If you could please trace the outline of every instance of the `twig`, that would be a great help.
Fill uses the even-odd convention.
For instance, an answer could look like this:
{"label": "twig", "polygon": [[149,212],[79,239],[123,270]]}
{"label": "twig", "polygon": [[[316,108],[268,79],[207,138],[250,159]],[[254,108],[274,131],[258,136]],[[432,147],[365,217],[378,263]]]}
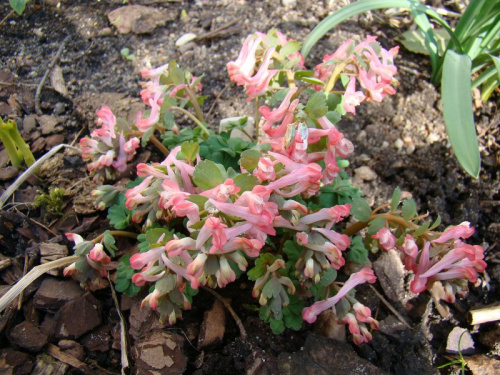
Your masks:
{"label": "twig", "polygon": [[12,264],[12,260],[9,258],[6,259],[1,261],[0,262],[0,271],[5,269],[11,266]]}
{"label": "twig", "polygon": [[410,329],[412,328],[410,325],[402,316],[375,288],[371,285],[369,285],[369,286],[376,295],[387,308],[403,323],[406,327]]}
{"label": "twig", "polygon": [[500,320],[500,305],[496,306],[490,307],[474,310],[471,310],[468,315],[468,319],[471,325],[473,325],[485,323]]}
{"label": "twig", "polygon": [[5,22],[6,22],[9,17],[10,19],[10,17],[14,12],[14,10],[10,11],[2,20],[1,22],[0,20],[0,26]]}
{"label": "twig", "polygon": [[70,264],[79,259],[80,255],[74,255],[43,264],[35,267],[23,277],[14,285],[10,288],[8,292],[3,295],[0,299],[0,312],[2,312],[21,292],[35,280],[49,270],[58,268],[66,266]]}
{"label": "twig", "polygon": [[212,31],[208,32],[197,37],[196,40],[200,40],[214,37],[222,31],[239,22],[240,20],[241,19],[237,18],[222,25],[216,29]]}
{"label": "twig", "polygon": [[228,301],[212,289],[207,287],[203,287],[203,289],[211,294],[217,298],[222,303],[232,316],[236,323],[240,331],[241,336],[243,340],[247,340],[247,334],[245,329],[240,319]]}
{"label": "twig", "polygon": [[35,111],[38,115],[42,115],[43,113],[40,108],[40,97],[42,89],[51,71],[56,64],[60,57],[64,49],[66,43],[70,38],[69,34],[61,43],[58,50],[56,54],[49,65],[42,79],[39,84],[35,93]]}
{"label": "twig", "polygon": [[[24,261],[23,274],[23,278],[26,274],[28,269],[29,261],[29,257],[27,253],[25,253],[24,256]],[[20,311],[22,306],[22,302],[23,298],[24,290],[22,290],[19,295],[17,307],[17,310]]]}
{"label": "twig", "polygon": [[129,368],[129,364],[127,352],[127,347],[128,343],[127,336],[127,329],[124,317],[120,308],[116,292],[114,288],[108,273],[107,277],[109,282],[113,301],[118,314],[120,319],[120,338],[121,360],[121,371],[122,375],[125,375],[125,369]]}
{"label": "twig", "polygon": [[16,190],[34,173],[42,164],[56,153],[63,147],[72,149],[80,152],[80,149],[67,144],[62,144],[54,147],[45,154],[29,167],[24,173],[19,176],[15,182],[11,184],[7,190],[1,195],[0,200],[0,209],[2,209],[5,203]]}
{"label": "twig", "polygon": [[226,85],[223,89],[216,97],[214,100],[214,101],[209,109],[209,110],[206,116],[207,121],[208,121],[211,115],[213,110],[214,110],[217,103],[220,98],[227,89],[231,86],[231,82],[227,84]]}
{"label": "twig", "polygon": [[153,145],[165,156],[168,156],[169,152],[169,150],[160,142],[156,136],[152,135],[151,134],[150,140]]}
{"label": "twig", "polygon": [[88,365],[82,362],[75,357],[71,355],[60,350],[60,348],[54,345],[49,343],[46,347],[46,351],[49,355],[62,362],[82,371],[86,374],[96,374]]}

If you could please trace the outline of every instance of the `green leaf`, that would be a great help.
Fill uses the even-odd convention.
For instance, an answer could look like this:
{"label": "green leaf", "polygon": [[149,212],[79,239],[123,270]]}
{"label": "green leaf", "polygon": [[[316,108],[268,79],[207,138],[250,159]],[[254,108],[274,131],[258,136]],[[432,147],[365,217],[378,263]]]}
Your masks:
{"label": "green leaf", "polygon": [[338,11],[330,15],[317,25],[309,35],[304,43],[301,52],[304,57],[306,57],[312,48],[327,32],[331,30],[340,23],[354,16],[371,10],[393,8],[410,8],[414,3],[414,1],[406,0],[359,0],[348,5],[342,8]]}
{"label": "green leaf", "polygon": [[329,269],[325,271],[322,275],[320,280],[320,284],[325,287],[330,285],[336,279],[337,275],[337,271],[333,268],[329,268]]}
{"label": "green leaf", "polygon": [[402,208],[402,215],[404,219],[408,221],[412,218],[417,216],[417,209],[415,201],[412,199],[407,199],[403,201]]}
{"label": "green leaf", "polygon": [[141,288],[135,285],[131,280],[132,276],[137,272],[131,268],[130,263],[130,259],[131,255],[127,254],[122,257],[117,269],[117,276],[115,280],[115,289],[119,292],[131,297],[135,296],[139,292]]}
{"label": "green leaf", "polygon": [[441,223],[441,218],[439,214],[435,221],[429,228],[429,230],[432,230],[438,227]]}
{"label": "green leaf", "polygon": [[363,244],[363,240],[361,236],[356,236],[351,239],[351,243],[347,252],[347,259],[354,262],[359,264],[363,264],[368,258],[368,251]]}
{"label": "green leaf", "polygon": [[254,169],[258,167],[258,163],[260,158],[262,156],[261,152],[255,149],[251,149],[245,151],[241,153],[240,164],[240,166],[246,170],[251,173]]}
{"label": "green leaf", "polygon": [[279,52],[283,57],[287,57],[287,56],[296,52],[300,50],[301,46],[301,43],[297,41],[289,41],[288,43],[281,47],[280,51]]}
{"label": "green leaf", "polygon": [[430,222],[424,222],[423,224],[416,229],[413,235],[413,237],[417,238],[418,237],[425,233],[429,228],[430,224]]}
{"label": "green leaf", "polygon": [[441,86],[441,91],[443,106],[443,113],[446,127],[450,142],[456,155],[458,160],[466,172],[475,178],[478,177],[480,169],[480,158],[479,149],[473,114],[470,77],[471,75],[471,59],[466,55],[462,55],[450,50],[446,54],[444,59],[443,72]]}
{"label": "green leaf", "polygon": [[287,256],[289,261],[294,262],[296,262],[298,259],[302,250],[302,246],[297,244],[296,242],[291,240],[287,240],[284,244],[283,246],[283,250],[284,252]]}
{"label": "green leaf", "polygon": [[104,234],[103,242],[106,248],[111,254],[114,258],[115,255],[116,250],[117,252],[116,242],[114,238],[111,234],[109,230],[106,230]]}
{"label": "green leaf", "polygon": [[334,124],[338,123],[341,119],[342,118],[341,114],[336,111],[328,111],[326,114],[327,119],[333,124]]}
{"label": "green leaf", "polygon": [[[396,40],[402,43],[406,49],[412,52],[426,55],[430,54],[426,44],[425,38],[421,30],[408,30],[402,34],[401,38],[396,38]],[[437,52],[439,56],[443,55],[446,49],[446,47],[450,39],[450,37],[447,31],[443,29],[433,29],[434,35],[437,45]]]}
{"label": "green leaf", "polygon": [[363,222],[367,222],[370,220],[371,210],[371,209],[367,202],[363,199],[359,197],[355,197],[352,202],[351,214],[355,217],[354,218],[358,220]]}
{"label": "green leaf", "polygon": [[186,200],[196,204],[201,212],[202,211],[205,209],[205,204],[208,200],[208,198],[206,197],[201,195],[191,194]]}
{"label": "green leaf", "polygon": [[277,104],[282,102],[288,93],[289,89],[287,88],[282,90],[277,90],[271,97],[268,102],[269,105],[272,106],[276,106]]}
{"label": "green leaf", "polygon": [[27,4],[28,0],[9,0],[10,5],[13,10],[19,15],[22,15],[23,11],[24,12],[26,4]]}
{"label": "green leaf", "polygon": [[279,320],[275,319],[270,322],[270,327],[273,333],[275,334],[279,334],[283,333],[285,329],[285,324],[284,326],[283,320]]}
{"label": "green leaf", "polygon": [[245,191],[251,191],[255,186],[259,184],[259,183],[258,179],[254,176],[248,173],[241,173],[243,174],[238,174],[234,179],[234,184],[237,186],[241,188],[240,194],[241,193]]}
{"label": "green leaf", "polygon": [[322,92],[317,92],[311,96],[305,107],[305,111],[311,119],[315,119],[319,118],[323,116],[327,113],[328,109],[326,102],[325,94]]}
{"label": "green leaf", "polygon": [[209,190],[224,182],[226,178],[225,170],[223,173],[223,166],[217,164],[210,160],[204,160],[196,165],[195,169],[193,173],[193,182],[199,187],[205,190]]}
{"label": "green leaf", "polygon": [[302,76],[302,77],[297,78],[298,80],[311,84],[323,86],[324,84],[324,82],[317,78],[311,77]]}
{"label": "green leaf", "polygon": [[169,62],[168,69],[168,76],[176,86],[177,85],[184,83],[184,79],[182,70],[181,70],[176,62],[176,60],[172,60]]}
{"label": "green leaf", "polygon": [[125,205],[126,198],[124,193],[121,193],[118,197],[117,203],[109,208],[107,217],[110,223],[110,225],[119,230],[127,228],[130,224],[131,218],[131,212]]}
{"label": "green leaf", "polygon": [[195,142],[191,141],[187,141],[182,143],[181,148],[181,152],[186,160],[191,163],[195,161],[196,160],[196,156],[198,155],[200,150],[200,146]]}
{"label": "green leaf", "polygon": [[386,221],[384,218],[380,217],[371,221],[368,229],[368,233],[369,235],[373,235],[377,233],[381,228],[385,226]]}
{"label": "green leaf", "polygon": [[393,193],[391,204],[391,211],[396,211],[398,207],[401,200],[401,197],[402,193],[400,188],[398,187],[396,187]]}
{"label": "green leaf", "polygon": [[[170,231],[164,228],[154,228],[146,231],[145,236],[146,236],[146,240],[149,245],[155,245],[159,243],[159,244],[164,245],[169,241],[173,239],[173,237]],[[158,242],[161,236],[163,236],[161,242]]]}

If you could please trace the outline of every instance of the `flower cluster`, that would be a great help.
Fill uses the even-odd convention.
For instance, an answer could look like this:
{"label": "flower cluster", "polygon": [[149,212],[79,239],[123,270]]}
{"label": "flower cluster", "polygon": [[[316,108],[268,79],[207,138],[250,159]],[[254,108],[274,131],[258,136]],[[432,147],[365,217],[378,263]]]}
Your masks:
{"label": "flower cluster", "polygon": [[[348,82],[344,96],[344,102],[343,104],[345,111],[355,114],[355,107],[365,100],[370,101],[381,102],[386,95],[391,95],[395,93],[394,86],[395,82],[394,75],[398,72],[393,62],[398,51],[399,47],[394,47],[388,51],[381,47],[376,41],[376,37],[369,36],[366,40],[357,45],[351,40],[344,42],[333,54],[324,56],[322,63],[316,66],[315,72],[315,76],[328,85],[330,81],[334,84],[341,71],[348,77]],[[366,92],[360,91],[356,91],[356,81],[358,81],[361,87]],[[316,90],[322,90],[321,86],[316,86]]]}
{"label": "flower cluster", "polygon": [[[153,284],[143,303],[158,311],[163,319],[173,325],[191,305],[191,297],[200,286],[223,288],[247,271],[249,279],[254,281],[253,296],[259,299],[261,318],[270,324],[274,332],[281,332],[287,327],[299,330],[303,320],[313,323],[319,313],[331,308],[343,323],[348,325],[356,344],[371,341],[371,331],[379,326],[368,308],[354,298],[354,287],[367,282],[374,283],[376,278],[372,270],[365,268],[351,275],[344,285],[334,282],[338,272],[360,247],[367,254],[360,238],[351,236],[369,224],[373,241],[385,250],[398,249],[404,256],[406,268],[416,274],[410,289],[419,294],[437,281],[443,282],[450,301],[468,288],[464,280],[474,281],[485,266],[482,247],[462,243],[474,231],[465,223],[439,234],[426,227],[418,228],[416,213],[408,212],[409,203],[400,211],[394,208],[384,216],[371,211],[353,188],[345,196],[326,201],[322,194],[332,194],[328,188],[345,178],[346,159],[353,151],[353,145],[334,124],[347,112],[353,113],[362,100],[382,101],[383,97],[394,93],[396,68],[392,63],[398,49],[384,50],[372,36],[358,45],[349,40],[312,71],[305,71],[299,43],[272,29],[268,34],[256,33],[247,37],[237,59],[226,64],[231,80],[245,87],[248,100],[254,100],[259,116],[256,146],[243,150],[230,149],[231,139],[221,139],[231,157],[239,155],[239,166],[218,164],[202,148],[208,132],[196,93],[202,88],[199,79],[181,70],[174,61],[157,69],[144,70],[141,97],[150,110],[147,116],[139,114],[133,128],[144,143],[158,129],[171,151],[161,163],[137,164],[137,179],[123,192],[109,185],[99,187],[94,193],[99,208],[109,207],[118,218],[110,221],[120,230],[131,224],[142,229],[137,253],[121,264],[128,278],[119,285],[123,291],[132,283],[135,288]],[[137,137],[120,144],[129,129],[115,130],[116,120],[108,108],[97,113],[103,128],[82,141],[84,159],[90,161],[89,169],[105,172],[97,180],[114,176],[109,167],[120,170],[133,155],[139,143]],[[65,270],[65,274],[85,274],[84,280],[106,275],[110,259],[100,242],[89,242],[70,234],[80,259]],[[175,129],[174,111],[180,112],[198,124],[197,131]],[[304,287],[312,290],[317,302],[306,309],[294,292]],[[351,215],[360,221],[341,233],[337,226]],[[104,246],[113,254],[114,239],[108,234],[103,237]],[[118,145],[123,151],[115,160],[110,150]],[[332,91],[338,79],[343,82],[345,90]],[[118,268],[118,279],[124,280]],[[356,82],[362,89],[356,92]]]}
{"label": "flower cluster", "polygon": [[[456,293],[462,297],[468,289],[466,280],[475,283],[480,272],[484,272],[486,265],[484,258],[483,248],[478,245],[470,245],[465,243],[460,239],[468,239],[474,232],[474,228],[470,228],[470,223],[464,222],[459,225],[450,227],[442,233],[432,233],[432,238],[422,238],[422,245],[418,246],[414,236],[410,234],[401,234],[399,241],[389,229],[384,227],[371,237],[378,239],[382,248],[387,251],[393,249],[399,250],[403,256],[405,268],[413,273],[414,277],[410,285],[410,290],[414,293],[420,293],[431,288],[435,282],[442,282],[445,292],[445,300],[454,303]],[[400,246],[395,245],[399,242]]]}
{"label": "flower cluster", "polygon": [[111,180],[117,177],[117,172],[124,172],[127,167],[127,163],[132,160],[139,145],[139,138],[129,136],[131,129],[124,121],[117,122],[116,118],[109,107],[103,106],[97,113],[98,118],[97,122],[100,127],[94,130],[89,137],[85,137],[80,140],[80,146],[82,149],[82,159],[87,162],[87,167],[95,183],[101,183],[105,180]]}

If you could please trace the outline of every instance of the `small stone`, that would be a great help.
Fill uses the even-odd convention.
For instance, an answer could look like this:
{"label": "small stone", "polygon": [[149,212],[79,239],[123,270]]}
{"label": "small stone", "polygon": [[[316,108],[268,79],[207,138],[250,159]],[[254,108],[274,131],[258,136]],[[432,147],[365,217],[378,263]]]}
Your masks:
{"label": "small stone", "polygon": [[[34,358],[26,353],[18,351],[10,351],[5,354],[5,363],[9,366],[13,366],[13,373],[17,375],[26,375],[31,374],[34,366]],[[5,371],[4,367],[1,369]],[[4,355],[1,356],[4,357]]]}
{"label": "small stone", "polygon": [[[242,117],[232,117],[228,118],[225,118],[220,121],[219,128],[219,132],[227,131],[231,124],[237,123],[245,118]],[[246,141],[252,141],[243,131],[237,128],[235,128],[231,131],[230,138],[239,138]],[[243,127],[243,129],[247,134],[252,135],[254,132],[254,126],[255,122],[253,117],[247,117],[247,120]]]}
{"label": "small stone", "polygon": [[57,322],[55,332],[56,338],[62,338],[77,339],[101,324],[101,309],[99,301],[89,293],[88,293],[80,298],[67,302],[61,309],[57,317]]}
{"label": "small stone", "polygon": [[108,19],[111,24],[115,26],[120,34],[126,34],[131,32],[137,34],[151,33],[156,28],[165,25],[168,21],[173,20],[172,15],[170,11],[139,5],[128,5],[115,9],[108,14]]}
{"label": "small stone", "polygon": [[55,104],[53,112],[54,112],[54,114],[58,116],[64,114],[64,113],[66,110],[66,104],[62,103],[63,102],[59,102]]}
{"label": "small stone", "polygon": [[387,297],[394,302],[399,302],[403,305],[407,303],[407,298],[404,286],[404,267],[399,256],[398,252],[394,250],[384,251],[382,255],[373,263],[375,273]]}
{"label": "small stone", "polygon": [[475,352],[474,342],[471,335],[468,330],[460,327],[455,327],[450,333],[448,337],[446,351],[452,354],[459,354],[460,351],[463,355],[474,354]]}
{"label": "small stone", "polygon": [[64,135],[62,134],[55,134],[50,136],[49,135],[46,139],[46,142],[45,147],[48,149],[54,148],[53,147],[61,144],[64,143]]}
{"label": "small stone", "polygon": [[297,4],[297,0],[282,0],[281,2],[284,7],[295,7]]}
{"label": "small stone", "polygon": [[404,141],[402,139],[398,138],[395,142],[394,144],[396,148],[396,149],[401,150],[404,145]]}
{"label": "small stone", "polygon": [[415,150],[415,148],[416,150],[415,145],[412,144],[408,146],[406,150],[407,155],[408,154],[412,154]]}
{"label": "small stone", "polygon": [[109,36],[113,35],[113,32],[111,28],[109,27],[105,27],[99,31],[98,36],[104,37],[105,36]]}
{"label": "small stone", "polygon": [[366,166],[361,166],[363,167],[356,168],[354,172],[356,176],[357,177],[365,181],[373,181],[377,178],[377,174],[370,167]]}
{"label": "small stone", "polygon": [[11,179],[17,175],[19,170],[16,167],[12,166],[8,166],[6,167],[0,168],[0,181],[7,181]]}
{"label": "small stone", "polygon": [[333,313],[332,309],[327,309],[329,310],[324,311],[319,315],[317,320],[313,326],[313,332],[331,339],[343,342],[347,341],[346,340],[346,332],[345,325],[339,322],[337,315]]}
{"label": "small stone", "polygon": [[500,374],[500,361],[494,358],[489,357],[485,355],[476,355],[469,357],[465,358],[466,363],[468,368],[469,368],[473,375],[487,375]]}
{"label": "small stone", "polygon": [[90,351],[96,351],[105,352],[109,350],[110,342],[111,338],[109,329],[106,325],[102,325],[104,326],[99,327],[83,337],[81,340],[82,344]]}
{"label": "small stone", "polygon": [[406,325],[402,322],[395,316],[393,315],[389,315],[388,317],[383,320],[382,319],[379,323],[379,329],[382,333],[393,336],[398,332],[401,331],[408,329]]}
{"label": "small stone", "polygon": [[211,309],[205,312],[203,322],[200,331],[198,342],[198,349],[202,350],[208,347],[214,346],[222,343],[223,338],[225,333],[225,309],[223,304],[219,300],[215,300],[215,301]]}
{"label": "small stone", "polygon": [[58,344],[59,348],[65,352],[66,353],[73,356],[81,361],[84,361],[85,355],[84,356],[85,353],[82,345],[79,343],[75,341],[71,340],[60,340]]}
{"label": "small stone", "polygon": [[36,326],[29,322],[26,321],[14,327],[9,334],[9,339],[11,343],[27,350],[35,352],[40,351],[47,343],[48,339],[47,335],[43,334]]}
{"label": "small stone", "polygon": [[137,341],[131,350],[131,354],[135,362],[138,374],[147,373],[154,373],[160,375],[183,374],[187,364],[187,358],[183,352],[184,338],[176,333],[155,330],[150,332],[143,338]]}
{"label": "small stone", "polygon": [[37,116],[38,123],[40,124],[41,131],[43,135],[51,134],[51,133],[55,131],[55,127],[60,123],[60,119],[54,116],[47,115]]}
{"label": "small stone", "polygon": [[23,131],[27,134],[28,134],[36,128],[36,115],[27,115],[23,120]]}
{"label": "small stone", "polygon": [[157,329],[162,329],[167,325],[160,323],[159,318],[157,313],[148,306],[141,307],[141,300],[136,298],[135,301],[130,310],[129,321],[129,333],[135,340],[146,335],[151,331]]}
{"label": "small stone", "polygon": [[50,76],[50,81],[52,86],[56,92],[60,93],[64,97],[68,96],[68,92],[64,79],[62,70],[60,66],[56,65],[51,71]]}
{"label": "small stone", "polygon": [[68,279],[64,280],[60,280],[52,277],[48,277],[43,280],[41,285],[38,289],[33,299],[34,301],[34,306],[39,309],[46,310],[56,310],[61,308],[64,304],[81,296],[85,293],[81,288],[78,283],[73,280]]}
{"label": "small stone", "polygon": [[383,141],[381,145],[381,148],[385,148],[389,147],[389,142],[387,141]]}
{"label": "small stone", "polygon": [[176,40],[175,44],[178,48],[179,47],[184,45],[190,42],[195,39],[197,38],[196,34],[192,33],[186,33]]}

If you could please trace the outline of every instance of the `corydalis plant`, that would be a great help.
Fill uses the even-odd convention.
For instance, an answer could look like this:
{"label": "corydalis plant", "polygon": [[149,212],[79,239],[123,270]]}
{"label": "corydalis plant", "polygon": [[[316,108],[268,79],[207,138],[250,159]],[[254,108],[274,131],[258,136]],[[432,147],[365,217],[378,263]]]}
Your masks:
{"label": "corydalis plant", "polygon": [[[223,288],[245,272],[254,282],[253,294],[261,305],[259,315],[277,334],[288,328],[299,329],[303,320],[312,323],[323,310],[332,309],[343,323],[347,324],[356,344],[371,341],[371,330],[379,327],[369,309],[356,300],[354,290],[356,286],[377,281],[373,271],[367,268],[351,275],[345,283],[336,282],[337,273],[349,259],[363,263],[367,256],[366,245],[400,250],[408,269],[416,274],[411,290],[419,293],[437,282],[444,282],[449,295],[465,291],[464,280],[473,281],[484,268],[481,247],[463,244],[458,238],[465,238],[472,233],[463,225],[440,234],[428,223],[419,224],[425,217],[417,216],[413,201],[406,200],[399,211],[399,198],[396,193],[390,211],[382,212],[386,205],[372,211],[348,181],[343,170],[354,147],[334,125],[347,112],[355,113],[355,107],[365,100],[381,101],[383,97],[394,93],[396,69],[392,61],[398,49],[384,50],[372,36],[358,45],[349,40],[313,70],[305,70],[299,44],[274,30],[267,34],[257,33],[247,37],[237,59],[227,64],[230,78],[245,88],[248,100],[254,100],[258,114],[257,145],[232,153],[239,156],[239,169],[217,163],[199,154],[208,133],[198,97],[199,80],[179,68],[175,62],[142,73],[149,81],[143,84],[142,99],[152,107],[148,116],[140,114],[126,134],[153,142],[157,130],[172,149],[162,162],[136,165],[138,179],[125,188],[102,185],[93,192],[99,208],[109,207],[110,222],[119,230],[131,225],[143,228],[137,238],[139,252],[123,258],[118,271],[116,288],[132,295],[142,286],[153,285],[143,302],[159,312],[162,319],[174,324],[191,305],[192,297],[200,286]],[[114,236],[129,232],[109,232],[98,241],[85,242],[75,235],[68,235],[77,245],[74,251],[82,257],[66,270],[85,282],[108,273],[109,261],[105,248],[113,255]],[[298,289],[311,289],[317,301],[308,308],[295,294]],[[195,130],[177,128],[175,112],[184,114],[198,126]],[[101,120],[104,130],[95,131],[105,145],[117,122]],[[341,232],[338,228],[351,214],[358,221]],[[355,235],[366,226],[368,234],[364,239]],[[97,160],[108,154],[101,151]],[[100,173],[103,178],[114,175]],[[107,168],[115,165],[100,163]]]}

